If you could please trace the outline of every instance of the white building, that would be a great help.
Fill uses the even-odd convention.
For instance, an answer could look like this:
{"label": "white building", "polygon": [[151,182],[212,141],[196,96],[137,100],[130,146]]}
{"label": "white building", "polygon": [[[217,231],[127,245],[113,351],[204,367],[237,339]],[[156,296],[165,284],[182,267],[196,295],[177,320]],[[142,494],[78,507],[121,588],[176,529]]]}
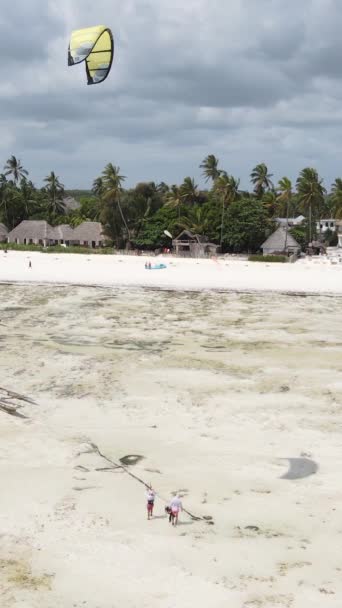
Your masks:
{"label": "white building", "polygon": [[331,233],[336,231],[336,220],[332,218],[328,219],[320,219],[322,220],[316,222],[316,228],[318,233],[323,233],[330,229]]}

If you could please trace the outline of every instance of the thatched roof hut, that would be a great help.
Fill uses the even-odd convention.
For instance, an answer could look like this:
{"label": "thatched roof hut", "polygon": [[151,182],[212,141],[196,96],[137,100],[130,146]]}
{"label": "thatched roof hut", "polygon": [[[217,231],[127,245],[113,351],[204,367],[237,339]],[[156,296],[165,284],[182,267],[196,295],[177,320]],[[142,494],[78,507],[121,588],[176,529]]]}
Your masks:
{"label": "thatched roof hut", "polygon": [[24,220],[8,234],[8,242],[14,242],[20,244],[40,244],[46,246],[54,237],[53,233],[54,229],[44,220]]}
{"label": "thatched roof hut", "polygon": [[279,253],[299,253],[301,249],[301,246],[289,232],[288,232],[286,236],[286,228],[280,226],[276,231],[271,234],[261,246],[264,255]]}
{"label": "thatched roof hut", "polygon": [[74,198],[71,196],[67,196],[63,198],[63,203],[65,207],[65,213],[68,213],[77,209],[80,207],[80,203]]}
{"label": "thatched roof hut", "polygon": [[106,239],[102,233],[103,229],[101,224],[97,222],[84,222],[74,229],[69,224],[64,224],[53,227],[44,220],[24,220],[6,236],[6,240],[20,244],[34,244],[46,246],[58,244],[75,245],[82,245],[93,248],[103,246]]}
{"label": "thatched roof hut", "polygon": [[0,242],[7,242],[8,232],[8,230],[6,226],[2,223],[0,223]]}
{"label": "thatched roof hut", "polygon": [[74,230],[70,225],[66,224],[63,224],[56,226],[53,229],[53,233],[55,241],[66,242],[71,242],[75,241],[74,234]]}
{"label": "thatched roof hut", "polygon": [[74,229],[73,236],[73,240],[78,242],[82,245],[93,247],[102,246],[107,239],[103,233],[103,226],[98,222],[84,222],[78,226]]}

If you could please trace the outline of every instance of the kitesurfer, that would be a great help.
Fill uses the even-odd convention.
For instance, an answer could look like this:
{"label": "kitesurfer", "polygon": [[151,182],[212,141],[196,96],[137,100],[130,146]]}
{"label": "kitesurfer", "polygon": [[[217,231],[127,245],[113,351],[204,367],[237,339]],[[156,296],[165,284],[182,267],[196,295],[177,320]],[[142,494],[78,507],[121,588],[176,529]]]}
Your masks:
{"label": "kitesurfer", "polygon": [[171,500],[169,504],[169,507],[171,511],[170,515],[171,515],[169,522],[170,520],[173,526],[177,525],[178,521],[178,517],[181,510],[182,512],[182,504],[181,500],[178,495],[177,493]]}
{"label": "kitesurfer", "polygon": [[153,517],[153,513],[155,497],[155,492],[152,487],[151,485],[148,489],[147,494],[147,518],[150,519]]}

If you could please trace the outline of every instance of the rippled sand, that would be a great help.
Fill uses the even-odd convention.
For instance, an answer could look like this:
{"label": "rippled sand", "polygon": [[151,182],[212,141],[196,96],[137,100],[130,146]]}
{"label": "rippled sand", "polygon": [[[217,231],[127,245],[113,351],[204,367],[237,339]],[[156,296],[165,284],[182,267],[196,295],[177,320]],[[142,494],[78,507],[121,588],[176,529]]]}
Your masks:
{"label": "rippled sand", "polygon": [[[0,292],[1,386],[30,396],[38,402],[38,406],[25,406],[26,421],[0,413],[0,464],[6,490],[1,509],[0,585],[4,606],[44,606],[137,607],[261,607],[289,606],[297,608],[336,606],[342,590],[340,549],[342,528],[339,515],[341,456],[342,355],[341,302],[339,298],[174,292],[138,289],[2,286]],[[182,516],[182,525],[174,531],[163,517],[164,502],[156,503],[158,519],[145,521],[144,488],[120,470],[110,473],[96,470],[107,465],[95,455],[83,453],[87,442],[94,441],[114,461],[130,453],[145,456],[134,468],[134,473],[153,484],[165,499],[177,488],[183,495],[184,505],[196,515],[213,517],[214,526]],[[286,459],[305,455],[319,464],[317,475],[294,481],[281,479],[288,467]]]}

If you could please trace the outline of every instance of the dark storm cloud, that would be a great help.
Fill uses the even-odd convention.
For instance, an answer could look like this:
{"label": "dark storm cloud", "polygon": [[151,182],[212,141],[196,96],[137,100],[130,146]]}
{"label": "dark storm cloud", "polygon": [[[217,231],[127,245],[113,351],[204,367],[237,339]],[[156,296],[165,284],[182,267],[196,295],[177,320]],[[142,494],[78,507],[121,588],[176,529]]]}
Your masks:
{"label": "dark storm cloud", "polygon": [[41,0],[34,0],[20,1],[6,2],[6,5],[1,7],[0,28],[0,46],[1,60],[5,67],[13,64],[20,63],[24,64],[30,61],[45,61],[48,55],[48,46],[51,40],[59,35],[63,35],[65,27],[62,12],[53,14],[50,9],[48,0],[44,2]]}
{"label": "dark storm cloud", "polygon": [[[80,121],[80,123],[93,115],[91,104],[82,104],[81,100],[73,97],[68,97],[65,93],[61,92],[53,95],[46,93],[39,93],[27,94],[24,99],[21,97],[14,97],[6,109],[6,116],[11,119],[15,119],[22,122],[26,120],[32,120],[50,123],[52,127],[54,122],[62,122],[71,123]],[[6,105],[0,101],[0,108]]]}
{"label": "dark storm cloud", "polygon": [[[191,0],[170,2],[166,0],[103,0],[97,4],[89,0],[15,0],[3,6],[0,15],[0,50],[5,61],[0,84],[0,119],[2,127],[0,153],[3,160],[13,153],[24,159],[35,177],[45,175],[54,167],[68,186],[87,184],[108,160],[121,165],[121,158],[132,172],[132,181],[144,171],[153,179],[168,179],[168,170],[181,170],[180,180],[186,174],[198,173],[199,156],[218,151],[222,163],[243,178],[246,167],[266,158],[283,164],[279,169],[282,175],[313,154],[315,159],[330,170],[338,173],[336,146],[341,136],[342,58],[342,13],[337,0],[302,0],[290,6],[282,0],[232,0],[226,3],[221,0]],[[102,22],[112,26],[115,37],[115,59],[110,77],[101,85],[87,88],[84,65],[67,68],[66,61],[68,38],[72,29]]]}
{"label": "dark storm cloud", "polygon": [[257,107],[273,105],[277,100],[290,97],[294,90],[288,78],[280,73],[275,73],[256,65],[256,61],[240,61],[232,70],[230,66],[226,69],[224,65],[214,66],[203,66],[195,64],[183,66],[176,70],[171,68],[166,75],[161,66],[159,73],[155,73],[148,90],[144,80],[137,81],[132,88],[136,94],[145,97],[163,100],[172,100],[185,103],[194,107],[199,106],[222,108],[226,107],[247,106]]}

